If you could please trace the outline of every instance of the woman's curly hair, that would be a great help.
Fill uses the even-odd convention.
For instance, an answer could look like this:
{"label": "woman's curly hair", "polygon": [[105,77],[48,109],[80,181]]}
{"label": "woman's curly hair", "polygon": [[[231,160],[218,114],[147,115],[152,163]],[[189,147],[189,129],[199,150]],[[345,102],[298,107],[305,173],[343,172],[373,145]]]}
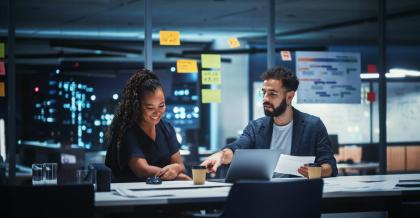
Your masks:
{"label": "woman's curly hair", "polygon": [[142,116],[141,108],[142,104],[145,94],[152,93],[159,88],[163,90],[162,84],[160,82],[158,78],[152,71],[145,69],[140,69],[131,76],[126,85],[123,91],[121,99],[119,103],[115,112],[114,117],[111,124],[106,133],[107,145],[112,147],[111,150],[117,148],[117,153],[111,156],[112,159],[116,156],[117,160],[111,160],[113,162],[117,161],[119,167],[122,167],[120,162],[119,151],[122,144],[122,140],[125,133],[127,129],[132,125],[138,122]]}

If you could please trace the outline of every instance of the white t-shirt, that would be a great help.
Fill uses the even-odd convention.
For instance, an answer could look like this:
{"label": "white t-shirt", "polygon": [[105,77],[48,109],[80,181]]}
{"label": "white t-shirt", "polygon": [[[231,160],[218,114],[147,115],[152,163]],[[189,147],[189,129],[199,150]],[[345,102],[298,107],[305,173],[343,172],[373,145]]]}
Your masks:
{"label": "white t-shirt", "polygon": [[290,155],[291,152],[292,140],[293,119],[292,121],[288,123],[289,124],[283,126],[279,126],[274,123],[273,124],[273,129],[271,142],[270,147],[270,149],[279,150],[281,154],[285,154]]}

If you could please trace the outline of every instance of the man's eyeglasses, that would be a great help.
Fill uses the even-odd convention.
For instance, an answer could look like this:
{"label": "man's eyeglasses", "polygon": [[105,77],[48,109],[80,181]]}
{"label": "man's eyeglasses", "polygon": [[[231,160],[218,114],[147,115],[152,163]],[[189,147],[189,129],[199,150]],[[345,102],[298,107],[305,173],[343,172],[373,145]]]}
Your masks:
{"label": "man's eyeglasses", "polygon": [[268,90],[270,91],[268,91],[261,89],[262,90],[258,90],[257,92],[259,96],[259,97],[264,98],[265,95],[269,96],[267,97],[270,98],[275,98],[280,95],[279,94],[277,91]]}

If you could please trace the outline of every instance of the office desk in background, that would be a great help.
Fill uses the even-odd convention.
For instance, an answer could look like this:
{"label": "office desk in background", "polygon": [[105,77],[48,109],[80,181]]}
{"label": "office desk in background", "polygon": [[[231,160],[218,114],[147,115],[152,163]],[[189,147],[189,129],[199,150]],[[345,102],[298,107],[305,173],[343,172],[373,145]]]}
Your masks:
{"label": "office desk in background", "polygon": [[[388,211],[390,217],[397,217],[400,213],[400,206],[402,202],[409,201],[420,201],[420,174],[397,174],[393,175],[351,176],[328,178],[324,178],[324,187],[321,212],[324,213],[359,212],[372,211]],[[205,209],[222,209],[228,195],[230,188],[229,184],[206,182],[212,187],[205,187],[193,186],[191,181],[176,181],[174,182],[166,182],[167,186],[148,186],[143,183],[118,183],[112,184],[111,189],[118,187],[133,189],[138,189],[138,193],[150,196],[149,197],[131,198],[123,197],[109,192],[95,194],[95,205],[97,212],[102,213],[113,211],[142,211],[165,210],[176,212]],[[404,184],[419,184],[415,187],[395,187],[395,185],[404,179]],[[273,179],[273,182],[281,182],[289,179]],[[152,190],[143,189],[146,187],[152,187]],[[158,196],[158,193],[164,194],[166,196]],[[150,197],[154,193],[156,193],[156,197]]]}
{"label": "office desk in background", "polygon": [[357,163],[350,163],[352,164],[346,163],[338,163],[337,165],[337,169],[340,171],[338,172],[344,174],[342,175],[347,175],[352,171],[358,171],[356,172],[360,175],[367,175],[371,173],[369,172],[377,173],[379,169],[379,163],[377,162],[359,162]]}

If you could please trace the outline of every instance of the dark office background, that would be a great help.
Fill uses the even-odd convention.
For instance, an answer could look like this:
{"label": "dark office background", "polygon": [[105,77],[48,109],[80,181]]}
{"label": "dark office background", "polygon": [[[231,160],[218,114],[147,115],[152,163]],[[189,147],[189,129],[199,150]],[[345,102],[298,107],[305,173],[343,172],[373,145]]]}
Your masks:
{"label": "dark office background", "polygon": [[[16,135],[17,140],[69,144],[74,144],[90,151],[103,150],[105,141],[103,137],[119,99],[113,99],[114,93],[120,95],[125,82],[134,71],[144,66],[144,49],[143,42],[144,20],[143,1],[112,1],[51,1],[16,1],[15,15],[16,27]],[[200,74],[178,74],[172,71],[177,59],[189,59],[200,60],[201,53],[220,53],[224,64],[231,67],[230,72],[222,70],[222,81],[234,71],[235,57],[249,56],[245,70],[237,80],[239,84],[246,83],[248,90],[234,90],[233,79],[221,85],[226,92],[235,93],[240,97],[246,95],[248,102],[241,105],[225,106],[233,99],[223,99],[218,117],[220,125],[215,128],[220,132],[230,132],[218,138],[217,146],[223,146],[226,139],[237,137],[237,133],[253,116],[253,83],[260,80],[260,76],[267,68],[267,19],[268,2],[231,0],[219,1],[196,1],[190,0],[171,2],[159,0],[153,2],[153,60],[154,70],[163,82],[167,99],[167,119],[173,123],[186,146],[211,148],[210,129],[211,110],[209,105],[200,103],[200,89],[208,87],[200,84]],[[373,64],[379,68],[378,29],[378,2],[362,0],[354,1],[276,1],[275,16],[275,64],[295,70],[295,51],[360,52],[362,73],[367,72],[367,66]],[[418,0],[401,0],[397,1],[387,1],[386,36],[386,70],[393,68],[420,70],[420,52],[420,6]],[[157,35],[160,30],[177,30],[181,32],[182,45],[178,47],[159,46]],[[7,43],[7,1],[0,1],[0,41]],[[64,90],[64,83],[75,86],[83,104],[80,111],[69,108],[70,92]],[[418,83],[418,76],[386,80],[392,91],[404,83],[412,85]],[[237,36],[243,45],[237,49],[229,49],[226,44],[220,43],[220,36],[226,37]],[[418,145],[420,141],[403,138],[388,144],[404,146]],[[0,118],[7,119],[7,98],[0,98]],[[347,141],[346,144],[378,146],[378,138],[368,141]],[[373,123],[378,126],[378,95],[370,116]],[[293,61],[281,61],[279,51],[291,51]],[[372,89],[378,94],[378,80],[362,80],[362,84],[372,85]],[[245,118],[226,121],[228,117],[242,112]],[[232,109],[233,106],[249,108],[239,112]],[[398,120],[399,113],[388,114],[394,120]],[[236,124],[226,128],[226,122]],[[390,94],[389,103],[396,96]],[[6,82],[7,75],[0,80]],[[420,119],[416,115],[413,120]]]}

